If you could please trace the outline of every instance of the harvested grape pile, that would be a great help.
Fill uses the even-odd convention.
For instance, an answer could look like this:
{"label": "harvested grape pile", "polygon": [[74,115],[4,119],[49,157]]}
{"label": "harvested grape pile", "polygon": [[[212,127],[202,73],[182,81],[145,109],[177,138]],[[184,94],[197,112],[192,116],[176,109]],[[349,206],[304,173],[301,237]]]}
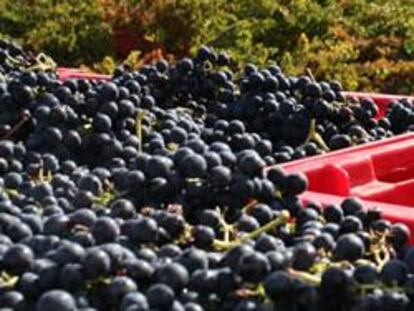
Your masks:
{"label": "harvested grape pile", "polygon": [[392,136],[410,130],[414,121],[414,113],[408,100],[392,104],[385,118],[376,121],[377,106],[370,100],[345,100],[338,82],[317,82],[311,77],[287,77],[276,65],[262,70],[250,64],[240,76],[228,69],[229,57],[203,47],[193,59],[185,58],[172,65],[160,60],[135,72],[125,66],[119,67],[109,81],[57,80],[53,62],[45,56],[33,58],[12,42],[0,41],[0,273],[0,307],[4,310],[69,311],[116,310],[126,311],[163,310],[226,310],[325,311],[414,310],[414,248],[408,245],[412,234],[404,224],[393,224],[381,218],[380,210],[367,210],[357,198],[348,198],[339,206],[322,207],[314,203],[303,206],[297,196],[307,189],[307,179],[300,174],[287,174],[275,164]]}

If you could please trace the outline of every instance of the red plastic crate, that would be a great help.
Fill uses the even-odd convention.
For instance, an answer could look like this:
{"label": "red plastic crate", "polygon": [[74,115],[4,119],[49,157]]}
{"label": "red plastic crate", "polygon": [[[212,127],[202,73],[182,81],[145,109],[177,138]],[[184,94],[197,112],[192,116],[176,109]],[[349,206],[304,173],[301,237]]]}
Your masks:
{"label": "red plastic crate", "polygon": [[[392,138],[359,146],[287,163],[281,166],[288,172],[300,172],[306,174],[309,180],[309,189],[300,198],[305,202],[317,202],[324,205],[341,203],[346,197],[353,196],[362,198],[367,208],[376,207],[381,209],[385,218],[393,222],[404,222],[414,233],[414,156],[414,132]],[[378,118],[385,116],[389,104],[393,101],[408,98],[414,102],[414,96],[387,95],[375,93],[344,92],[345,96],[357,98],[371,98],[378,105]],[[69,68],[58,68],[58,74],[61,81],[71,78],[79,78],[101,80],[108,80],[110,76],[89,73],[79,69]],[[414,245],[414,234],[410,242]]]}
{"label": "red plastic crate", "polygon": [[57,69],[57,73],[60,80],[63,81],[69,79],[79,79],[98,80],[109,80],[111,76],[101,74],[91,73],[81,69],[73,68],[67,68],[61,67]]}
{"label": "red plastic crate", "polygon": [[[349,196],[360,197],[364,202],[366,207],[376,207],[382,210],[385,218],[393,222],[404,222],[414,233],[414,133],[409,133],[384,140],[300,160],[287,163],[281,166],[289,173],[296,172],[304,173],[309,181],[309,188],[300,198],[305,202],[316,202],[324,205],[340,203]],[[410,242],[414,243],[414,236]]]}

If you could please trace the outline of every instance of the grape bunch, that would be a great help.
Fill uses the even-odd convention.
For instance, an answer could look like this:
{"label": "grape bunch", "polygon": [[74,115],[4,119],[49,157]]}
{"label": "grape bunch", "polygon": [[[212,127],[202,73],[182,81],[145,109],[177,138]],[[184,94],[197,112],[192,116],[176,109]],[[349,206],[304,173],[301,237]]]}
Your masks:
{"label": "grape bunch", "polygon": [[172,65],[162,60],[135,71],[125,65],[118,67],[109,81],[92,81],[81,79],[59,80],[48,56],[33,57],[12,42],[0,41],[0,60],[0,309],[7,310],[65,311],[226,310],[329,311],[410,310],[414,308],[414,247],[410,246],[411,233],[407,225],[386,221],[378,209],[367,209],[359,199],[350,196],[339,205],[321,206],[314,202],[303,204],[298,196],[308,188],[305,175],[287,173],[276,164],[389,137],[411,130],[412,108],[407,100],[392,104],[385,118],[375,119],[377,108],[371,99],[345,99],[339,82],[318,82],[311,76],[289,77],[276,66],[260,69],[249,63],[241,74],[231,71],[232,62],[228,55],[203,46],[194,58],[185,58]]}

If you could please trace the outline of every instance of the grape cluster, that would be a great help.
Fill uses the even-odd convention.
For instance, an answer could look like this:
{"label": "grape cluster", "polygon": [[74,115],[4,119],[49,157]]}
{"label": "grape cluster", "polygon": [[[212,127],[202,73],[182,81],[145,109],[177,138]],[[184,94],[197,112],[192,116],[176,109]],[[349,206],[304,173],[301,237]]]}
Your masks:
{"label": "grape cluster", "polygon": [[109,81],[68,80],[60,82],[52,68],[46,68],[50,61],[30,56],[12,42],[0,41],[0,48],[0,309],[5,310],[67,311],[118,310],[124,311],[167,310],[275,310],[279,311],[356,310],[412,310],[414,306],[414,247],[409,246],[411,231],[403,224],[393,224],[382,218],[379,210],[367,210],[357,198],[348,198],[342,204],[322,207],[315,203],[302,204],[298,197],[309,186],[306,177],[300,174],[288,174],[275,164],[392,136],[411,129],[412,111],[408,101],[394,102],[385,118],[376,121],[377,108],[371,100],[344,99],[339,82],[318,82],[311,77],[288,77],[276,66],[260,69],[248,64],[240,76],[230,70],[232,63],[227,55],[203,46],[194,58],[185,58],[172,65],[162,60],[133,72],[128,66],[120,66]]}

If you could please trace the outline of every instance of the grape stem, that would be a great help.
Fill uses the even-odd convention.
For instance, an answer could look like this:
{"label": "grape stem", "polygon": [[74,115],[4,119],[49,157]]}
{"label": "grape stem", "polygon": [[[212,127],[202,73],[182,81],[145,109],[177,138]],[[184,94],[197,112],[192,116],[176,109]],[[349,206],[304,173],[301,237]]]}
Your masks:
{"label": "grape stem", "polygon": [[254,207],[258,204],[258,201],[256,200],[252,200],[243,207],[243,212],[247,213]]}
{"label": "grape stem", "polygon": [[41,70],[43,71],[52,70],[56,69],[57,65],[53,60],[52,58],[48,56],[43,53],[40,53],[36,58],[36,64],[31,66],[26,69],[31,70]]}
{"label": "grape stem", "polygon": [[11,56],[12,55],[6,55],[7,60],[14,65],[19,66],[23,66],[25,65],[24,62]]}
{"label": "grape stem", "polygon": [[311,69],[310,68],[306,68],[306,71],[312,82],[316,83],[317,82],[315,78]]}
{"label": "grape stem", "polygon": [[252,289],[247,288],[243,288],[236,291],[236,295],[239,297],[243,298],[252,297],[265,297],[266,295],[265,290],[262,284],[259,284],[256,288]]}
{"label": "grape stem", "polygon": [[0,188],[0,192],[4,192],[5,193],[10,197],[16,197],[20,194],[19,193],[17,190],[8,188]]}
{"label": "grape stem", "polygon": [[139,112],[138,113],[136,119],[136,134],[138,138],[139,142],[139,152],[141,152],[143,151],[142,144],[143,139],[142,130],[142,121],[145,115],[145,112],[141,111]]}
{"label": "grape stem", "polygon": [[316,142],[319,146],[319,147],[325,151],[329,151],[330,150],[321,136],[316,130],[316,119],[314,118],[313,117],[310,121],[309,133],[308,136],[305,141],[301,146],[305,146],[306,145],[312,141]]}
{"label": "grape stem", "polygon": [[292,276],[307,283],[312,285],[319,286],[321,282],[321,281],[320,277],[316,276],[306,272],[294,270],[295,269],[288,269],[288,273]]}
{"label": "grape stem", "polygon": [[0,140],[8,139],[14,134],[29,120],[30,116],[26,114],[24,114],[17,124],[14,125],[6,134],[1,137],[0,136]]}
{"label": "grape stem", "polygon": [[[308,137],[302,145],[303,146],[307,144],[312,141],[316,142],[319,146],[321,148],[325,151],[329,151],[330,150],[323,139],[320,135],[316,130],[316,119],[312,118],[314,119],[311,119]],[[317,82],[310,68],[306,68],[306,71],[312,82],[315,83]]]}
{"label": "grape stem", "polygon": [[375,242],[371,247],[371,252],[380,270],[389,260],[390,260],[391,256],[390,252],[387,246],[387,241],[386,239],[389,234],[388,230],[384,232],[373,232],[374,236],[377,236],[378,240],[376,244]]}
{"label": "grape stem", "polygon": [[43,167],[41,167],[38,172],[37,180],[41,182],[44,182],[44,171]]}
{"label": "grape stem", "polygon": [[218,209],[218,213],[220,216],[219,218],[220,224],[222,227],[223,234],[223,238],[225,243],[229,243],[230,241],[230,235],[234,233],[234,226],[230,224],[227,223],[225,219],[223,214],[219,208]]}
{"label": "grape stem", "polygon": [[268,232],[278,225],[284,224],[288,221],[290,217],[290,212],[286,211],[282,211],[278,217],[261,227],[233,241],[228,241],[228,242],[220,240],[214,240],[213,245],[214,249],[226,250],[230,249],[256,238],[262,234]]}
{"label": "grape stem", "polygon": [[2,271],[0,277],[0,284],[4,287],[9,288],[13,288],[17,283],[19,279],[19,277],[8,274],[6,271]]}

